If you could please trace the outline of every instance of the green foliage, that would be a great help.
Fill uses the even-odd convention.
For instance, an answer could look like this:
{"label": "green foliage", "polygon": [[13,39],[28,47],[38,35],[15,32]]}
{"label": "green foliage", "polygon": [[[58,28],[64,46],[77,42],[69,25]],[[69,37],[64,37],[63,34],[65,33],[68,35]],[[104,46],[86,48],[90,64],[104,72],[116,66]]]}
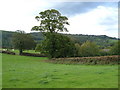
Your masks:
{"label": "green foliage", "polygon": [[41,44],[37,44],[37,46],[35,48],[35,52],[40,52],[42,47]]}
{"label": "green foliage", "polygon": [[80,56],[94,56],[99,55],[99,50],[98,46],[93,42],[87,41],[81,45],[80,52],[81,53]]}
{"label": "green foliage", "polygon": [[49,56],[47,57],[54,58],[63,57],[67,57],[74,56],[75,52],[75,47],[74,43],[70,40],[70,38],[64,35],[55,33],[47,33],[48,37],[47,35],[48,38],[45,39],[40,47],[42,47],[41,52],[43,52]]}
{"label": "green foliage", "polygon": [[80,55],[81,57],[81,48],[80,44],[76,43],[75,42],[76,54],[75,56],[79,57]]}
{"label": "green foliage", "polygon": [[[69,38],[73,39],[73,40],[75,43],[79,43],[80,45],[87,41],[88,40],[92,42],[94,42],[98,45],[99,45],[101,49],[108,48],[112,47],[113,46],[116,41],[117,43],[117,39],[115,38],[105,36],[107,37],[103,37],[103,35],[98,35],[100,36],[95,35],[97,36],[93,35],[89,35],[75,34],[66,34],[66,36],[70,37]],[[2,37],[2,45],[1,47],[6,48],[12,48],[12,37],[15,32],[9,31],[0,31],[2,32],[2,36],[1,35],[0,38]],[[34,41],[38,44],[43,40],[45,39],[43,38],[45,38],[41,32],[34,32],[30,33],[27,34],[31,34],[29,35],[33,36]]]}
{"label": "green foliage", "polygon": [[120,55],[120,39],[119,41],[115,43],[113,47],[111,49],[111,53],[116,55]]}
{"label": "green foliage", "polygon": [[[35,17],[39,22],[40,20],[40,26],[35,26],[31,29],[34,30],[43,32],[44,36],[45,36],[45,40],[43,41],[41,46],[39,47],[35,47],[37,48],[41,49],[39,48],[42,47],[41,50],[42,54],[43,52],[48,55],[49,58],[64,57],[71,56],[71,52],[73,51],[70,51],[71,47],[70,49],[71,45],[73,47],[70,41],[69,42],[69,38],[59,34],[56,34],[59,32],[68,31],[66,27],[65,26],[65,25],[69,25],[68,21],[67,23],[68,18],[65,16],[61,16],[60,12],[54,9],[50,9],[52,10],[45,10],[44,12],[40,12],[39,14],[40,15]],[[62,43],[63,42],[65,43]]]}
{"label": "green foliage", "polygon": [[105,49],[100,49],[99,54],[101,56],[103,56],[112,55],[110,51],[105,51]]}
{"label": "green foliage", "polygon": [[19,49],[20,53],[19,51],[19,54],[22,54],[22,51],[26,49],[26,50],[33,49],[35,47],[35,43],[31,35],[27,34],[26,35],[24,31],[17,31],[13,36],[13,44],[15,49]]}
{"label": "green foliage", "polygon": [[97,45],[93,42],[87,41],[81,45],[77,43],[75,44],[76,50],[76,55],[77,57],[82,56],[80,57],[90,56],[94,56],[99,55],[99,49],[98,45]]}
{"label": "green foliage", "polygon": [[87,41],[87,40],[92,42],[96,42],[96,44],[100,46],[101,49],[108,48],[114,45],[114,43],[118,40],[116,38],[105,36],[107,35],[90,35],[76,34],[69,34],[69,36],[73,37],[75,39],[75,43],[83,44],[83,43]]}
{"label": "green foliage", "polygon": [[7,48],[8,49],[13,47],[12,42],[12,37],[15,32],[7,31],[1,31],[2,34],[0,34],[1,35],[3,36],[0,36],[0,37],[2,41],[1,40],[2,44],[1,42],[2,46],[0,47],[5,48]]}
{"label": "green foliage", "polygon": [[40,20],[40,26],[35,26],[31,29],[34,30],[44,32],[48,32],[52,33],[55,32],[68,31],[66,27],[63,25],[67,25],[65,24],[69,25],[68,21],[67,23],[68,18],[65,16],[61,16],[60,12],[54,9],[50,9],[52,10],[45,10],[44,12],[40,12],[39,14],[40,15],[35,17],[39,22]]}
{"label": "green foliage", "polygon": [[44,37],[42,33],[40,32],[32,32],[34,33],[29,33],[33,38],[36,43],[39,44],[43,39],[44,41]]}

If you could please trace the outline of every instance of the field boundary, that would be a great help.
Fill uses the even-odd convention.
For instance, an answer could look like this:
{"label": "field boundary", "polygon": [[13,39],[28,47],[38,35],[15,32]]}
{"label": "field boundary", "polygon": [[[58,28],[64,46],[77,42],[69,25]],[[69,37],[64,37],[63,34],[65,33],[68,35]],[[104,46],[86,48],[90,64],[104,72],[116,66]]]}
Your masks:
{"label": "field boundary", "polygon": [[90,57],[79,57],[65,58],[54,58],[50,60],[45,61],[48,62],[62,64],[86,64],[90,65],[88,64],[92,65],[101,64],[101,65],[108,64],[119,64],[120,62],[120,60],[119,55],[115,55],[111,56],[104,56]]}

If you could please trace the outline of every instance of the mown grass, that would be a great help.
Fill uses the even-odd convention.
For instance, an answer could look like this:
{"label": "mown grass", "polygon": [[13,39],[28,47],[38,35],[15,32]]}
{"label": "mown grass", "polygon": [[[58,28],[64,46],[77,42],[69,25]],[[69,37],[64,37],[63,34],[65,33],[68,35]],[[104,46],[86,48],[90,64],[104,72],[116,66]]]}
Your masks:
{"label": "mown grass", "polygon": [[42,61],[47,59],[49,58],[44,57],[34,57],[22,56],[18,56],[3,54],[3,76],[3,88],[118,88],[118,66],[116,65],[76,65],[72,65],[58,64],[46,63]]}

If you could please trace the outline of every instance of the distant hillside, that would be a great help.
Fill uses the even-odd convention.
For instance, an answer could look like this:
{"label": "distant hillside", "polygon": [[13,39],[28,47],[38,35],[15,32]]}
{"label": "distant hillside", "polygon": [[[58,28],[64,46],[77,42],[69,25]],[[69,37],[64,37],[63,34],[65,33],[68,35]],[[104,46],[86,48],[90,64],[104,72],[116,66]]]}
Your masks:
{"label": "distant hillside", "polygon": [[[2,47],[11,48],[12,46],[12,35],[16,32],[6,31],[0,30],[0,33],[3,33],[1,34],[2,36]],[[1,38],[1,37],[0,35],[0,38]]]}
{"label": "distant hillside", "polygon": [[88,40],[93,42],[97,42],[95,43],[101,47],[101,48],[105,48],[111,46],[115,45],[114,44],[118,39],[117,38],[109,37],[105,35],[90,35],[76,34],[69,34],[71,35],[67,35],[74,38],[76,42],[81,44]]}
{"label": "distant hillside", "polygon": [[[113,45],[115,41],[116,43],[117,39],[118,38],[109,37],[105,35],[90,35],[76,34],[64,34],[70,37],[75,43],[77,43],[81,44],[88,40],[93,42],[97,42],[95,43],[101,47],[101,48],[105,48]],[[0,30],[1,33],[2,31],[2,47],[11,48],[12,46],[12,35],[16,32],[8,31]],[[44,39],[44,38],[41,32],[32,32],[34,33],[30,33],[33,37],[36,42],[38,43]]]}

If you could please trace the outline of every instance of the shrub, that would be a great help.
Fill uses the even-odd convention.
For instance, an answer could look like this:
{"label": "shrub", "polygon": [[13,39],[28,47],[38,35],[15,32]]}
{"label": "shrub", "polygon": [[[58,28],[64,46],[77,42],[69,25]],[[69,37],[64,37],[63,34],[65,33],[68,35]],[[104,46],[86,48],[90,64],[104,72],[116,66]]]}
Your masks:
{"label": "shrub", "polygon": [[0,51],[2,53],[8,54],[15,55],[15,53],[10,51]]}
{"label": "shrub", "polygon": [[119,41],[115,43],[113,47],[112,47],[110,52],[114,55],[120,55],[120,39]]}
{"label": "shrub", "polygon": [[98,56],[99,54],[99,47],[93,42],[87,41],[81,45],[80,52],[80,56],[88,57],[89,56]]}
{"label": "shrub", "polygon": [[47,57],[45,55],[41,54],[29,53],[22,53],[21,55],[25,56],[29,56],[38,57]]}

